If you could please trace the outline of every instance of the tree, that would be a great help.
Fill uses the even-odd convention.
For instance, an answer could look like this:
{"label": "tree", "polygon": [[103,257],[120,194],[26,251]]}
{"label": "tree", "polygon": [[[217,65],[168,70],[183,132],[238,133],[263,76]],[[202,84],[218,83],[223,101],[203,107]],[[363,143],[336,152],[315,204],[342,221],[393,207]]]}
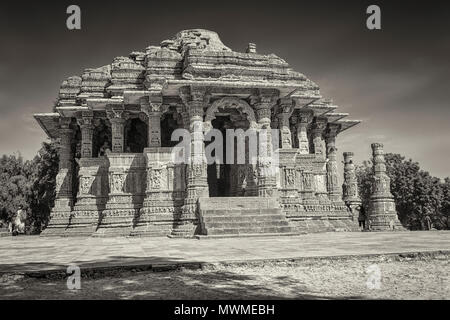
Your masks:
{"label": "tree", "polygon": [[48,222],[50,214],[50,211],[54,204],[55,194],[55,181],[58,170],[58,163],[57,144],[53,142],[50,143],[44,142],[36,157],[30,161],[24,161],[20,155],[3,155],[0,159],[0,219],[7,223],[12,220],[21,205],[27,213],[27,220],[26,224],[28,233],[39,233]]}
{"label": "tree", "polygon": [[[447,191],[445,191],[445,183],[442,183],[439,178],[433,177],[427,172],[420,169],[419,164],[398,154],[387,153],[385,156],[387,173],[391,180],[391,192],[394,197],[399,218],[403,225],[413,230],[423,229],[427,229],[427,220],[430,219],[435,228],[441,229],[448,228],[447,220],[444,216],[446,200],[448,206],[448,181],[447,184]],[[371,161],[365,161],[362,165],[357,167],[357,174],[360,193],[363,203],[367,207],[370,199],[371,189],[371,180],[373,176]]]}
{"label": "tree", "polygon": [[443,200],[441,208],[442,215],[441,220],[442,218],[442,224],[446,229],[450,229],[450,179],[448,176],[446,179],[445,177],[443,184],[442,183],[443,195]]}
{"label": "tree", "polygon": [[20,154],[18,155],[3,155],[0,161],[0,219],[7,223],[12,220],[20,206],[22,206],[24,210],[28,210],[29,206],[27,201],[31,188],[30,179],[32,166],[29,161],[24,162]]}
{"label": "tree", "polygon": [[31,181],[31,193],[28,201],[30,204],[31,210],[31,214],[29,218],[30,226],[32,227],[31,232],[38,233],[48,224],[51,209],[54,205],[55,195],[56,176],[58,172],[58,165],[59,159],[57,151],[57,143],[55,142],[50,143],[44,142],[36,157],[33,160],[33,173],[30,179]]}

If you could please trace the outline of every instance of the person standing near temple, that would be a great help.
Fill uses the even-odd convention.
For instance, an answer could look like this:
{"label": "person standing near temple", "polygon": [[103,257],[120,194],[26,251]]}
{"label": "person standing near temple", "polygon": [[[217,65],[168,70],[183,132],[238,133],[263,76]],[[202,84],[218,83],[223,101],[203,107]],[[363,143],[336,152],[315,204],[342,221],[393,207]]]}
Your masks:
{"label": "person standing near temple", "polygon": [[25,233],[25,231],[26,211],[24,210],[22,205],[20,205],[18,210],[15,215],[15,216],[12,217],[12,221],[9,224],[9,232],[14,236],[19,234],[20,233]]}
{"label": "person standing near temple", "polygon": [[362,204],[359,208],[359,213],[358,218],[359,226],[363,232],[366,228],[365,224],[366,222],[366,215],[365,210],[363,205]]}

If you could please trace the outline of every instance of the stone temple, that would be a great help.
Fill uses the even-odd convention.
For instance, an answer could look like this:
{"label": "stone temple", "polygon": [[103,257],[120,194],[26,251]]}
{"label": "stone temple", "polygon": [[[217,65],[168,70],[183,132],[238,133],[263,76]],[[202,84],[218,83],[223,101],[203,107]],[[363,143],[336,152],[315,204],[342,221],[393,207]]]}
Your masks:
{"label": "stone temple", "polygon": [[[49,137],[60,141],[59,172],[56,179],[56,198],[49,224],[41,235],[86,236],[169,236],[178,237],[300,233],[309,232],[358,230],[358,222],[351,204],[358,204],[357,185],[350,153],[346,153],[345,181],[343,188],[338,182],[336,136],[360,122],[355,120],[343,120],[348,114],[335,112],[336,106],[329,100],[322,97],[318,86],[302,74],[292,70],[284,60],[273,54],[259,54],[251,42],[245,52],[235,52],[223,44],[215,32],[199,29],[181,31],[171,39],[113,60],[110,64],[97,68],[85,69],[81,76],[72,76],[62,82],[54,112],[33,115]],[[171,139],[172,133],[179,128],[190,130],[192,145],[205,144],[203,130],[213,127],[223,132],[228,129],[279,129],[278,161],[276,174],[268,174],[261,158],[254,164],[193,163],[181,164],[173,162],[172,150],[178,142]]]}

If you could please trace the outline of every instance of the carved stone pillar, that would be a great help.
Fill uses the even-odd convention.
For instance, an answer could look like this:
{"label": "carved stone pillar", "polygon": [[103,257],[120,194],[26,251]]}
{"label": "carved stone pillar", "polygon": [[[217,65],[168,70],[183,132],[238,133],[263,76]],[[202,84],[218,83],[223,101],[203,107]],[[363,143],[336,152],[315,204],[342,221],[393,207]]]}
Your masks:
{"label": "carved stone pillar", "polygon": [[161,124],[162,106],[162,102],[151,102],[141,106],[142,111],[147,115],[148,119],[148,147],[161,147]]}
{"label": "carved stone pillar", "polygon": [[323,137],[324,130],[326,126],[326,119],[316,118],[315,122],[313,124],[312,133],[313,137],[314,153],[324,158],[325,158],[325,151],[324,142],[322,137]]}
{"label": "carved stone pillar", "polygon": [[277,115],[278,119],[278,126],[280,131],[281,137],[281,147],[284,149],[291,149],[292,145],[290,125],[290,121],[289,120],[292,114],[293,110],[293,104],[291,99],[287,100],[281,99],[280,106],[281,112]]}
{"label": "carved stone pillar", "polygon": [[93,132],[94,128],[93,123],[93,117],[91,116],[84,116],[83,114],[82,118],[78,119],[77,120],[81,130],[81,157],[84,158],[92,158],[93,148]]}
{"label": "carved stone pillar", "polygon": [[343,193],[343,200],[347,206],[351,211],[353,220],[355,221],[358,219],[361,205],[361,200],[359,196],[357,179],[356,175],[355,168],[353,161],[353,152],[343,152],[344,160],[344,182],[342,187]]}
{"label": "carved stone pillar", "polygon": [[271,126],[270,127],[271,119],[271,108],[274,102],[274,97],[270,95],[260,95],[254,104],[254,108],[256,109],[257,119],[259,127],[258,138],[258,195],[261,197],[277,197],[276,172],[273,156]]}
{"label": "carved stone pillar", "polygon": [[73,164],[72,141],[74,134],[74,132],[67,120],[67,122],[61,124],[61,127],[59,131],[60,135],[59,162],[59,171],[56,180],[56,193],[55,206],[59,209],[64,209],[64,211],[70,211],[73,204],[72,182]]}
{"label": "carved stone pillar", "polygon": [[56,180],[55,190],[56,194],[54,206],[51,211],[49,223],[47,227],[40,235],[58,235],[62,234],[69,223],[73,204],[72,181],[73,177],[73,161],[72,142],[74,135],[74,131],[71,125],[71,118],[60,118],[60,125],[59,134],[60,140],[60,144],[58,152],[59,156],[59,168]]}
{"label": "carved stone pillar", "polygon": [[127,112],[122,109],[117,109],[113,108],[107,111],[107,115],[111,123],[112,143],[112,147],[111,151],[114,153],[124,153],[124,129],[125,123],[129,116],[128,112]]}
{"label": "carved stone pillar", "polygon": [[368,213],[368,217],[367,221],[369,230],[377,231],[394,230],[403,229],[397,215],[394,199],[390,190],[390,179],[386,172],[386,167],[384,157],[383,144],[379,143],[374,143],[371,145],[373,154],[373,169],[372,192],[370,200],[370,207]]}
{"label": "carved stone pillar", "polygon": [[344,173],[343,196],[343,201],[347,203],[348,202],[361,202],[358,191],[357,176],[356,178],[355,167],[353,161],[354,152],[343,152],[344,160]]}
{"label": "carved stone pillar", "polygon": [[335,124],[329,124],[326,133],[326,146],[327,156],[328,160],[326,165],[327,175],[327,189],[329,197],[332,202],[342,202],[342,198],[341,189],[338,184],[337,154],[336,142],[335,141],[341,125]]}
{"label": "carved stone pillar", "polygon": [[[182,88],[180,95],[186,106],[187,114],[189,118],[189,130],[191,139],[190,144],[190,155],[187,167],[187,177],[186,196],[179,222],[172,232],[172,236],[179,236],[184,237],[189,236],[193,236],[195,225],[198,221],[197,212],[197,202],[200,197],[209,197],[209,191],[207,177],[207,162],[205,152],[203,129],[203,116],[204,112],[203,108],[209,104],[209,96],[204,88]],[[187,120],[185,116],[183,120]]]}
{"label": "carved stone pillar", "polygon": [[309,154],[310,150],[309,149],[309,143],[307,131],[308,125],[310,120],[310,116],[308,114],[304,113],[300,113],[297,128],[297,134],[299,150],[300,154]]}

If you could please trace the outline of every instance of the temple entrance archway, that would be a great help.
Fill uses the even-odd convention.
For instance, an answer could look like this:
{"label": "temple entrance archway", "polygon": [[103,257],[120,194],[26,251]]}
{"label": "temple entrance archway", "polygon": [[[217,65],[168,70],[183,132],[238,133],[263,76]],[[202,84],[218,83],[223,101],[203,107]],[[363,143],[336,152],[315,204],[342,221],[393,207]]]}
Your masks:
{"label": "temple entrance archway", "polygon": [[[220,131],[223,139],[221,147],[222,157],[217,154],[212,154],[216,161],[212,164],[208,165],[207,170],[209,193],[209,197],[232,197],[253,196],[257,195],[256,176],[256,164],[252,164],[250,148],[251,143],[255,143],[249,135],[256,126],[255,116],[253,110],[245,101],[231,97],[227,97],[219,100],[212,104],[206,113],[205,122],[206,132],[210,129],[215,129]],[[205,142],[206,147],[215,140]]]}

